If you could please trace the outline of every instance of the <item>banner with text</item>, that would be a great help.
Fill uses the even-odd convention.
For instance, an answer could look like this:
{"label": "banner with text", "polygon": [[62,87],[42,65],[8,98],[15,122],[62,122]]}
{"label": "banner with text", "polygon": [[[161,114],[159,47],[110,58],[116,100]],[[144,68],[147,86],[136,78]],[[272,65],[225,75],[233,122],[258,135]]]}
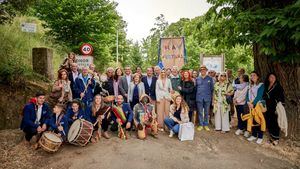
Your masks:
{"label": "banner with text", "polygon": [[184,37],[179,37],[181,38],[162,38],[160,39],[159,56],[159,61],[162,61],[164,68],[173,68],[171,67],[176,66],[180,69],[183,67],[186,62],[186,51],[185,46]]}

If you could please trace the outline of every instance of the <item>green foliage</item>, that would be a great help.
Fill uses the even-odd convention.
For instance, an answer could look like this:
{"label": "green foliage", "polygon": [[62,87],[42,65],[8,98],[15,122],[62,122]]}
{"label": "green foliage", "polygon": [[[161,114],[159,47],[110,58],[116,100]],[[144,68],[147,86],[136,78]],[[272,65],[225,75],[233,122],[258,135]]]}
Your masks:
{"label": "green foliage", "polygon": [[[253,70],[253,58],[251,52],[251,47],[248,45],[239,45],[231,46],[225,43],[220,43],[224,40],[222,36],[214,37],[210,36],[211,26],[214,20],[206,21],[204,16],[200,16],[192,19],[182,18],[177,22],[173,23],[168,26],[164,27],[157,27],[153,28],[151,34],[147,38],[143,40],[143,51],[148,54],[147,60],[148,64],[153,65],[157,65],[157,54],[159,39],[161,37],[185,37],[185,40],[187,52],[187,64],[183,67],[190,69],[194,69],[198,70],[200,64],[200,53],[208,54],[213,55],[221,54],[225,54],[225,64],[226,68],[231,68],[236,72],[238,68],[242,67],[249,71]],[[157,25],[163,25],[161,24],[154,24]],[[156,21],[161,23],[162,21]]]}
{"label": "green foliage", "polygon": [[[46,47],[54,49],[54,56],[53,61],[54,69],[57,70],[62,60],[63,49],[58,46],[53,45],[50,38],[44,36],[44,30],[42,26],[40,21],[36,18],[32,17],[15,17],[11,24],[0,25],[0,45],[3,50],[0,50],[0,61],[1,59],[0,68],[0,83],[11,84],[17,85],[18,83],[23,84],[21,83],[24,79],[24,77],[36,77],[41,80],[41,77],[37,77],[32,71],[32,60],[31,51],[33,47]],[[21,28],[20,26],[22,22],[29,22],[37,24],[37,32],[33,33],[21,32]]]}
{"label": "green foliage", "polygon": [[23,14],[27,12],[28,7],[29,7],[34,4],[35,0],[3,0],[3,2],[0,2],[0,24],[11,23],[14,17],[19,14]]}
{"label": "green foliage", "polygon": [[239,1],[231,0],[208,0],[213,6],[207,14],[207,20],[213,19],[213,23],[210,28],[210,37],[224,37],[221,42],[233,46],[237,44],[247,45],[258,44],[260,47],[260,53],[265,55],[272,56],[274,59],[286,62],[299,62],[300,60],[300,4],[300,0],[264,1],[249,1],[243,0]]}
{"label": "green foliage", "polygon": [[116,34],[119,30],[119,47],[120,53],[124,52],[126,45],[126,34],[124,30],[126,24],[118,14],[116,10],[117,3],[106,0],[63,0],[59,1],[55,0],[40,0],[35,7],[36,15],[38,17],[45,22],[44,27],[48,28],[47,35],[53,36],[56,41],[57,42],[66,46],[76,53],[79,53],[79,48],[82,43],[88,43],[92,44],[94,49],[95,63],[98,68],[104,69],[104,65],[108,65],[108,63],[113,61],[113,58],[117,55],[115,54],[116,42]]}

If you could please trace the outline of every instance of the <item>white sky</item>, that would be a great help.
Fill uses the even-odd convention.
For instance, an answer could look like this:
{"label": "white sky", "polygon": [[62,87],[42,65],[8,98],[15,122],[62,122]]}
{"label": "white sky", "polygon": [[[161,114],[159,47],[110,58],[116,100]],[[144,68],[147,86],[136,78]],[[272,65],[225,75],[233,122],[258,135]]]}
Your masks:
{"label": "white sky", "polygon": [[205,0],[113,0],[119,4],[117,9],[120,14],[127,23],[128,24],[127,29],[127,38],[132,39],[135,41],[140,41],[148,36],[150,32],[150,29],[154,27],[155,18],[161,14],[164,14],[165,18],[169,24],[177,21],[181,18],[193,18],[202,15],[207,12],[210,6]]}

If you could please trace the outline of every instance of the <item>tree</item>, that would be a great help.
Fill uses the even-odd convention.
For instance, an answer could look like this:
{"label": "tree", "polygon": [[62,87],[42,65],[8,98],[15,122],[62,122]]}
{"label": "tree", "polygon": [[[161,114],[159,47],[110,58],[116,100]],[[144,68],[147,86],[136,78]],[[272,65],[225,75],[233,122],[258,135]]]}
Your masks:
{"label": "tree", "polygon": [[119,33],[119,37],[120,51],[124,50],[123,48],[126,44],[126,34],[124,29],[127,25],[118,14],[116,10],[117,3],[106,0],[59,0],[61,1],[53,0],[40,0],[35,7],[36,16],[45,21],[44,28],[49,28],[47,34],[54,37],[57,42],[68,47],[74,52],[79,53],[79,48],[82,43],[89,43],[93,45],[94,49],[95,63],[98,68],[104,69],[103,65],[107,65],[114,60],[116,45],[116,38],[117,30]]}
{"label": "tree", "polygon": [[3,0],[1,1],[0,2],[0,24],[11,23],[14,17],[18,14],[22,14],[26,13],[28,8],[33,5],[36,0]]}
{"label": "tree", "polygon": [[243,45],[251,45],[254,58],[254,66],[261,76],[264,77],[270,72],[274,72],[278,76],[279,80],[283,87],[286,97],[286,107],[289,124],[289,137],[295,140],[299,140],[300,136],[300,81],[299,77],[300,71],[300,44],[300,0],[283,0],[273,1],[269,0],[263,1],[254,1],[242,0],[238,1],[232,0],[209,0],[207,1],[213,5],[210,9],[206,16],[209,20],[213,18],[215,23],[211,25],[210,34],[213,37],[218,37],[223,36],[223,43],[233,46],[238,44]]}

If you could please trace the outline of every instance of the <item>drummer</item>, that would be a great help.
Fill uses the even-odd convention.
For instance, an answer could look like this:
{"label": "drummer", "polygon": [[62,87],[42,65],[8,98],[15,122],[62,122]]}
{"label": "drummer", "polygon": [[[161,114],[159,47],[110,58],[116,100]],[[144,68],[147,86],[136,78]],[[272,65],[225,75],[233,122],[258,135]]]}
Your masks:
{"label": "drummer", "polygon": [[140,124],[147,129],[151,129],[151,133],[153,137],[157,138],[158,133],[157,132],[157,124],[158,126],[157,119],[156,121],[157,116],[155,112],[155,108],[153,104],[150,103],[151,98],[147,95],[145,94],[140,97],[140,103],[139,103],[135,105],[133,110],[134,114],[134,123],[137,129],[139,124]]}
{"label": "drummer", "polygon": [[41,92],[37,92],[39,93],[36,93],[35,97],[30,103],[26,104],[24,108],[23,109],[23,116],[20,128],[22,129],[25,134],[26,144],[29,144],[32,137],[36,135],[39,136],[47,129],[46,120],[51,117],[50,116],[49,106],[45,103],[45,94]]}
{"label": "drummer", "polygon": [[[101,95],[99,94],[94,97],[94,98],[91,106],[86,109],[86,113],[89,118],[90,122],[94,124],[94,129],[93,138],[90,140],[94,143],[99,141],[101,134],[104,138],[109,139],[110,137],[107,131],[111,120],[110,111],[111,107],[105,104]],[[100,130],[100,129],[104,131],[103,132],[101,131]]]}
{"label": "drummer", "polygon": [[[133,112],[131,108],[129,103],[124,103],[124,99],[122,95],[118,95],[118,96],[116,100],[116,105],[119,110],[123,111],[126,118],[126,120],[123,124],[122,122],[122,128],[124,128],[126,129],[125,136],[127,138],[129,138],[128,132],[131,130],[133,119]],[[120,119],[117,118],[115,114],[114,113],[112,117],[115,123],[114,124],[111,128],[112,131],[116,131],[118,123],[120,123]]]}
{"label": "drummer", "polygon": [[49,118],[46,122],[49,127],[48,130],[51,131],[52,131],[62,137],[63,141],[66,141],[69,128],[68,122],[67,118],[63,112],[64,108],[64,105],[59,103],[55,105],[53,109],[53,113],[50,119]]}
{"label": "drummer", "polygon": [[83,110],[81,104],[78,100],[74,99],[71,104],[71,108],[68,109],[66,115],[67,120],[68,118],[68,124],[71,125],[72,125],[73,122],[78,119],[84,119],[90,121],[86,114]]}

